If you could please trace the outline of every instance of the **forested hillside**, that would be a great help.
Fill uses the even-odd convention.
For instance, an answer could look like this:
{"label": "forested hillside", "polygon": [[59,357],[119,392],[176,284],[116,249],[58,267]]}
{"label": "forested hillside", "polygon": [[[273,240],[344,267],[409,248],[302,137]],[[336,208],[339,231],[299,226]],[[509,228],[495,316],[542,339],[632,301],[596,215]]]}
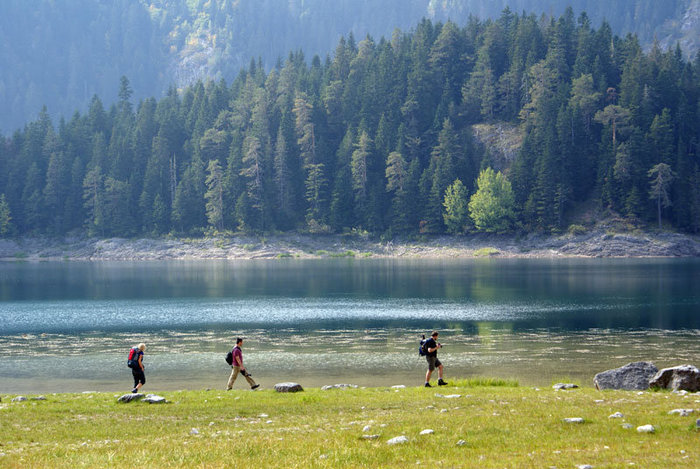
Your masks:
{"label": "forested hillside", "polygon": [[140,97],[160,96],[166,67],[168,62],[160,31],[142,4],[131,0],[94,1],[90,0],[49,1],[3,0],[0,4],[0,111],[0,132],[9,133],[36,118],[43,106],[47,106],[53,116],[70,116],[76,109],[85,110],[92,96],[96,94],[112,101],[122,75],[129,76]]}
{"label": "forested hillside", "polygon": [[[221,230],[340,232],[359,229],[386,235],[464,231],[565,230],[575,205],[585,201],[649,223],[663,222],[680,230],[700,232],[700,125],[700,58],[688,63],[680,49],[643,51],[636,37],[615,37],[607,23],[594,29],[585,14],[576,18],[570,9],[563,16],[542,22],[539,16],[505,12],[495,21],[470,21],[466,27],[424,20],[411,31],[376,40],[342,37],[327,61],[295,51],[269,73],[255,60],[228,85],[225,81],[198,83],[178,93],[173,87],[164,99],[147,98],[135,104],[129,79],[122,77],[116,105],[107,108],[94,96],[87,112],[55,123],[44,113],[22,130],[0,140],[0,233],[62,235],[77,230],[100,236],[124,236]],[[525,139],[513,162],[498,166],[491,150],[475,143],[472,125],[479,123],[519,126]]]}
{"label": "forested hillside", "polygon": [[697,50],[700,33],[700,0],[488,0],[88,0],[2,0],[0,6],[0,132],[9,133],[37,117],[42,105],[46,105],[51,117],[70,116],[76,109],[85,112],[93,95],[98,94],[108,106],[115,102],[119,77],[128,76],[136,98],[163,97],[171,85],[182,88],[206,79],[232,81],[251,59],[261,59],[267,72],[291,50],[303,50],[308,59],[317,54],[322,58],[329,54],[339,38],[352,32],[359,39],[370,33],[374,38],[390,37],[396,27],[408,31],[423,18],[444,22],[449,19],[461,27],[467,25],[472,15],[482,19],[497,18],[505,7],[518,14],[525,11],[540,15],[561,15],[569,4],[577,15],[587,10],[593,27],[599,27],[605,18],[615,34],[637,33],[643,48],[648,49],[656,35],[663,47],[673,48],[678,40],[689,57]]}

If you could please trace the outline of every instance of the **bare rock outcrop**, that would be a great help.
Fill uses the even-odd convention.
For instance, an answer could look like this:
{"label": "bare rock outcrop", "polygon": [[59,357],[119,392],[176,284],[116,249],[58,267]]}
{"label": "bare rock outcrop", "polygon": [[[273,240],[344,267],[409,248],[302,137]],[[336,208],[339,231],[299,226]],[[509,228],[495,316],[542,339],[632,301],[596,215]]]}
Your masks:
{"label": "bare rock outcrop", "polygon": [[671,389],[677,391],[682,390],[692,392],[700,391],[700,371],[697,367],[687,364],[670,368],[666,368],[659,371],[653,376],[649,383],[650,387],[657,388]]}
{"label": "bare rock outcrop", "polygon": [[601,390],[609,389],[634,390],[645,390],[649,388],[649,380],[658,372],[658,368],[650,362],[633,362],[619,368],[609,370],[596,374],[594,378],[594,385],[596,389]]}

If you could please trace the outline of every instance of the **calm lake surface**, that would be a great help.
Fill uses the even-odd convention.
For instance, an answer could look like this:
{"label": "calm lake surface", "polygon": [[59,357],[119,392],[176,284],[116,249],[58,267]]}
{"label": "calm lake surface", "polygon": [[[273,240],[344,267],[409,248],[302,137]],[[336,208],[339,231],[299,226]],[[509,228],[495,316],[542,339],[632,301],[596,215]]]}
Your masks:
{"label": "calm lake surface", "polygon": [[[521,384],[546,386],[562,379],[590,387],[595,373],[639,360],[651,361],[660,367],[700,362],[700,259],[492,259],[458,260],[345,259],[291,260],[253,261],[192,261],[0,263],[0,393],[30,393],[129,390],[133,381],[125,359],[130,346],[146,342],[146,390],[224,388],[230,370],[223,359],[236,336],[244,336],[244,362],[264,388],[282,381],[296,381],[308,386],[342,383],[365,385],[422,385],[426,362],[416,354],[420,335],[436,328],[444,345],[439,355],[445,366],[446,378],[482,376],[516,378]],[[242,378],[235,387],[246,388]]]}

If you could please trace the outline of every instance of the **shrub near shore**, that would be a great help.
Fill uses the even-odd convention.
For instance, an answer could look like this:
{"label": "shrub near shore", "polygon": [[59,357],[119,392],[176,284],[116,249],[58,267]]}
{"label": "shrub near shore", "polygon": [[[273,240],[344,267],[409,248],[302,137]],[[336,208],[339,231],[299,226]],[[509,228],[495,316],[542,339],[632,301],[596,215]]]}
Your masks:
{"label": "shrub near shore", "polygon": [[[668,414],[675,408],[699,408],[700,394],[681,395],[663,392],[596,391],[592,389],[560,391],[519,387],[513,383],[490,380],[458,380],[443,388],[421,388],[311,389],[295,394],[282,394],[272,391],[185,391],[161,393],[170,403],[157,405],[142,403],[118,404],[114,393],[48,395],[45,401],[10,402],[13,396],[3,395],[0,412],[3,431],[0,442],[0,467],[229,467],[239,464],[255,467],[400,467],[441,463],[450,467],[575,467],[586,464],[596,467],[691,467],[699,464],[700,454],[695,418]],[[637,434],[636,427],[651,423],[657,430],[652,434]],[[408,442],[389,446],[389,439],[404,435]],[[583,423],[566,423],[564,418],[582,417]],[[619,411],[624,417],[610,418]],[[421,435],[428,428],[435,433]]]}

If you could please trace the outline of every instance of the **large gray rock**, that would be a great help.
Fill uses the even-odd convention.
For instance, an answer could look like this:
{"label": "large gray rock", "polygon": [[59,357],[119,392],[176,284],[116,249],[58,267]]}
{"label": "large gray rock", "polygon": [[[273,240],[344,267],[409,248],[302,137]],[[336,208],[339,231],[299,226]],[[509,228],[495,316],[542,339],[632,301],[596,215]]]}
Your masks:
{"label": "large gray rock", "polygon": [[700,391],[700,371],[697,367],[690,365],[683,365],[664,369],[655,374],[649,381],[649,386],[655,388],[662,388],[676,390],[676,391],[683,390],[691,392],[695,392]]}
{"label": "large gray rock", "polygon": [[142,399],[146,396],[145,395],[141,393],[127,393],[129,394],[125,394],[118,398],[118,402],[124,403],[128,403],[133,401],[137,401]]}
{"label": "large gray rock", "polygon": [[605,371],[595,375],[594,380],[595,388],[599,390],[611,389],[632,390],[645,390],[649,388],[649,380],[658,372],[658,368],[651,363],[647,362],[633,362],[619,368]]}
{"label": "large gray rock", "polygon": [[278,392],[296,392],[303,391],[302,387],[299,383],[289,382],[279,383],[274,385],[274,389]]}

